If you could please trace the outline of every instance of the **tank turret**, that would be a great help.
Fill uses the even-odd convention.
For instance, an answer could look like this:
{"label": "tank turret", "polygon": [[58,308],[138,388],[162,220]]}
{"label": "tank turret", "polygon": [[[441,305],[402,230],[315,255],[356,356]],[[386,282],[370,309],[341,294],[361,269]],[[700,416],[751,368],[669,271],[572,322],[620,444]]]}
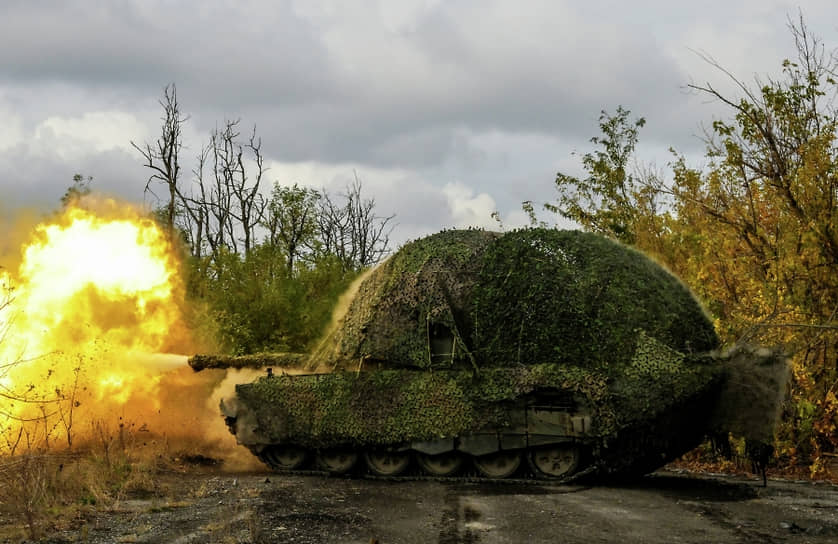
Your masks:
{"label": "tank turret", "polygon": [[[736,422],[724,413],[741,398],[742,380],[758,380],[763,401],[775,408],[784,394],[785,358],[771,351],[741,348],[722,355],[713,325],[696,299],[680,281],[641,253],[596,235],[574,231],[527,229],[502,234],[477,230],[445,231],[410,243],[362,278],[343,314],[310,355],[250,356],[247,362],[286,361],[309,372],[301,376],[276,373],[236,387],[236,395],[222,401],[221,410],[236,439],[276,470],[297,470],[312,462],[331,474],[362,470],[392,477],[412,468],[436,476],[452,476],[467,466],[488,478],[516,475],[566,480],[585,474],[640,474],[651,471],[696,446],[708,433],[735,430],[770,438],[774,421],[769,415],[762,424]],[[232,366],[241,360],[196,356],[190,363],[196,368],[211,360]]]}

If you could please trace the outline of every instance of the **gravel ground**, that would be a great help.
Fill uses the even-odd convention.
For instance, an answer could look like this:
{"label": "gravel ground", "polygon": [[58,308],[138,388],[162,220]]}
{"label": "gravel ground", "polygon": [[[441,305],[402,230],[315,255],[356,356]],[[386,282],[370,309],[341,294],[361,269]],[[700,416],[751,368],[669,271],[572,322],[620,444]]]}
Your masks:
{"label": "gravel ground", "polygon": [[45,540],[54,543],[79,542],[94,543],[357,543],[362,544],[429,543],[450,544],[483,543],[706,543],[796,542],[829,543],[838,541],[838,486],[773,480],[763,489],[761,481],[740,478],[660,472],[627,486],[569,486],[419,482],[389,482],[303,476],[285,477],[266,472],[233,474],[206,473],[166,474],[160,478],[167,497],[125,500],[110,511],[98,513]]}

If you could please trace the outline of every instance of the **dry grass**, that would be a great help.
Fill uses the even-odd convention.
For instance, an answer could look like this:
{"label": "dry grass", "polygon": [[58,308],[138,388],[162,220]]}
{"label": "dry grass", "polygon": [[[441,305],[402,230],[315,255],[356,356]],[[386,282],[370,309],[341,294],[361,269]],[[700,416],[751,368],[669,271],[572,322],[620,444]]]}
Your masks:
{"label": "dry grass", "polygon": [[88,511],[104,508],[112,508],[125,498],[139,494],[147,496],[159,492],[153,465],[125,456],[111,456],[109,461],[99,454],[90,452],[69,453],[40,453],[28,452],[4,459],[0,464],[0,510],[5,518],[21,529],[30,540],[37,540],[45,531],[72,524],[74,520],[78,520]]}
{"label": "dry grass", "polygon": [[119,508],[120,502],[129,499],[158,499],[168,507],[180,507],[167,496],[168,488],[161,481],[161,474],[183,470],[183,459],[209,459],[199,456],[201,444],[194,444],[189,448],[180,447],[165,437],[155,437],[135,425],[120,419],[112,423],[98,421],[91,424],[89,431],[75,437],[72,449],[55,447],[54,442],[48,449],[43,442],[26,441],[12,453],[0,457],[0,541],[10,541],[22,539],[37,540],[43,535],[54,530],[83,525],[85,517],[98,511]]}
{"label": "dry grass", "polygon": [[[714,453],[709,442],[667,465],[668,469],[681,470],[697,473],[721,474],[753,478],[759,477],[753,470],[752,462],[746,457],[742,451],[734,451],[733,457],[727,458]],[[838,485],[838,461],[827,464],[819,474],[813,475],[808,464],[769,466],[767,472],[768,478],[795,481],[820,482],[830,482]]]}

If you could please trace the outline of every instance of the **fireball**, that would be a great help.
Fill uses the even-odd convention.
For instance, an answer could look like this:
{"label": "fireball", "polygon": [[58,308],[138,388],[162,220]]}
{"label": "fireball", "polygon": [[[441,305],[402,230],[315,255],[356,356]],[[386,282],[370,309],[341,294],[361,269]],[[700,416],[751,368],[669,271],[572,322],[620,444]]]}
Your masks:
{"label": "fireball", "polygon": [[160,356],[149,356],[166,348],[172,331],[180,324],[178,297],[180,292],[176,264],[168,238],[155,222],[133,209],[108,202],[106,213],[95,213],[79,207],[69,207],[61,215],[37,226],[21,251],[20,264],[16,271],[0,270],[0,434],[15,430],[22,420],[65,416],[70,409],[84,408],[91,417],[113,413],[138,396],[151,399],[161,376]]}

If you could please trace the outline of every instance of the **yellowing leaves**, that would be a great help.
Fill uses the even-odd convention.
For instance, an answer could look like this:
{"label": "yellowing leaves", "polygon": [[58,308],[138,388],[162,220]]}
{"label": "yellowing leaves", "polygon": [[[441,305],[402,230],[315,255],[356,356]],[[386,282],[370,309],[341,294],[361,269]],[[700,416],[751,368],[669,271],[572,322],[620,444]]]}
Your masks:
{"label": "yellowing leaves", "polygon": [[[612,175],[584,161],[588,173],[585,198],[596,203],[595,215],[603,210],[616,211],[625,219],[621,231],[608,231],[608,224],[577,219],[582,225],[631,243],[664,263],[697,293],[712,315],[718,334],[727,342],[743,341],[781,347],[793,358],[792,381],[777,444],[780,457],[786,460],[804,458],[818,468],[821,454],[838,452],[835,389],[838,382],[838,139],[838,109],[834,101],[838,88],[833,75],[838,67],[837,56],[823,54],[823,44],[800,22],[790,26],[797,48],[798,61],[782,63],[782,73],[754,86],[733,78],[740,96],[725,96],[713,84],[691,85],[694,90],[729,106],[727,119],[713,121],[707,140],[706,168],[690,168],[683,157],[675,155],[670,179],[663,181],[662,176]],[[605,137],[591,140],[605,149],[584,157],[598,157],[609,151],[623,152],[616,163],[626,164],[636,142],[638,125],[630,125],[627,110],[619,109],[616,115],[600,123]],[[553,207],[573,218],[581,203],[566,186],[571,178],[557,179],[562,205],[575,204],[576,208]],[[628,145],[620,146],[619,136],[629,134]]]}

